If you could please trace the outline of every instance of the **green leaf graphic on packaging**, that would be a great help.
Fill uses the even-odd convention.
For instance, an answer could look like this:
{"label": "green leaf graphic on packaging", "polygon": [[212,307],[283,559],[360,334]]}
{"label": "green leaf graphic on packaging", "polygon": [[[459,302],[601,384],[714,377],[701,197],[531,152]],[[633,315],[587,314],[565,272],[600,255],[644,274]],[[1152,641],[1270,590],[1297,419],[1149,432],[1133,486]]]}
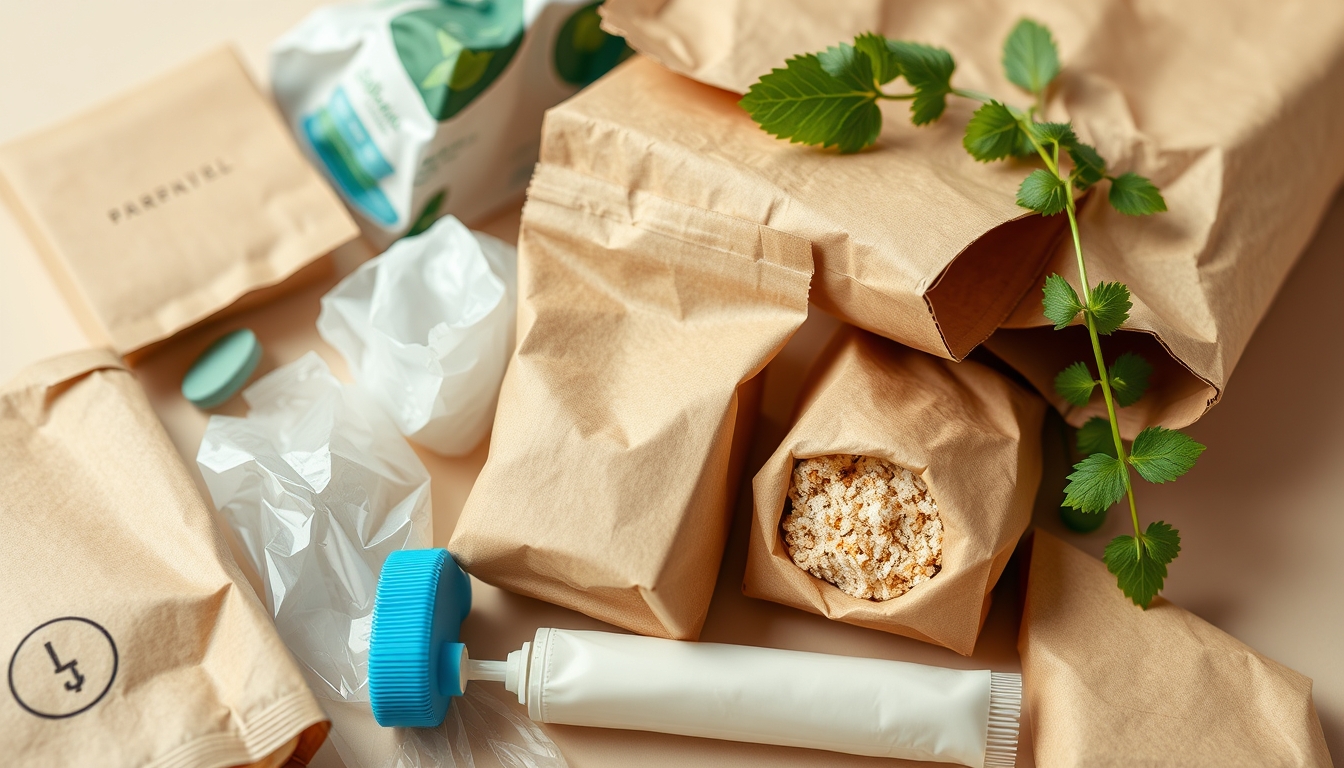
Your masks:
{"label": "green leaf graphic on packaging", "polygon": [[504,71],[521,44],[523,31],[521,3],[446,3],[405,13],[394,17],[389,24],[393,43],[403,67],[417,87],[428,111],[437,120],[447,120],[459,112],[487,87]]}
{"label": "green leaf graphic on packaging", "polygon": [[[1141,400],[1153,368],[1136,353],[1123,353],[1107,368],[1100,341],[1127,323],[1132,304],[1128,287],[1118,282],[1103,282],[1090,289],[1078,220],[1079,194],[1109,180],[1108,203],[1124,215],[1145,215],[1166,211],[1166,202],[1153,182],[1135,172],[1108,176],[1108,164],[1095,147],[1081,141],[1071,123],[1042,121],[1050,86],[1061,72],[1058,52],[1051,31],[1034,20],[1021,19],[1008,34],[1001,54],[1005,78],[1033,96],[1033,103],[1021,109],[988,95],[954,87],[955,60],[946,50],[867,33],[816,54],[802,54],[760,78],[739,103],[766,132],[794,143],[839,148],[842,153],[858,151],[875,143],[881,131],[880,100],[912,100],[911,122],[919,126],[941,118],[949,95],[971,99],[980,104],[966,125],[962,146],[978,162],[992,162],[1016,156],[1041,165],[1027,173],[1017,192],[1018,205],[1043,215],[1067,214],[1078,271],[1077,289],[1057,273],[1045,278],[1042,311],[1058,331],[1082,317],[1098,375],[1085,362],[1076,362],[1059,373],[1053,385],[1062,399],[1078,407],[1086,406],[1099,386],[1107,416],[1091,418],[1078,433],[1078,449],[1087,456],[1069,477],[1065,504],[1089,512],[1100,512],[1126,497],[1135,534],[1115,540],[1107,549],[1107,563],[1125,594],[1145,608],[1161,588],[1169,565],[1179,551],[1179,534],[1163,522],[1141,531],[1129,467],[1151,482],[1166,482],[1189,470],[1205,447],[1175,431],[1153,426],[1141,432],[1130,455],[1122,439],[1115,410]],[[884,87],[902,77],[913,91],[891,94]]]}
{"label": "green leaf graphic on packaging", "polygon": [[578,87],[583,87],[595,81],[633,53],[621,37],[609,34],[601,28],[601,21],[598,11],[601,2],[594,2],[576,11],[560,28],[555,42],[554,63],[558,75],[566,82]]}

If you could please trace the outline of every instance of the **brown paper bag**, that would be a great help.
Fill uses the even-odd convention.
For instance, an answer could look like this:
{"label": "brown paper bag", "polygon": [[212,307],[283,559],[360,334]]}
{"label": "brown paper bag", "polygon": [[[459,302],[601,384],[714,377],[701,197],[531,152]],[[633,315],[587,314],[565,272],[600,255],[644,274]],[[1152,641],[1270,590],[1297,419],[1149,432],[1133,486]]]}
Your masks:
{"label": "brown paper bag", "polygon": [[251,764],[307,763],[326,737],[326,719],[254,594],[232,559],[206,507],[136,381],[109,349],[65,355],[31,367],[0,391],[0,605],[0,647],[8,666],[8,690],[0,705],[0,744],[6,766],[196,766],[210,768]]}
{"label": "brown paper bag", "polygon": [[[1041,471],[1040,434],[1044,403],[991,369],[973,362],[953,363],[929,356],[853,328],[841,330],[813,366],[793,427],[753,480],[754,514],[743,593],[786,604],[840,621],[908,636],[970,655],[990,604],[990,593],[1029,522]],[[882,458],[922,478],[936,504],[944,533],[941,571],[902,595],[882,601],[857,598],[800,568],[790,557],[781,535],[781,517],[789,512],[788,492],[796,460],[836,453]]]}
{"label": "brown paper bag", "polygon": [[[867,30],[946,47],[957,61],[954,83],[1022,103],[1026,97],[1003,77],[1000,61],[1003,39],[1024,14],[1045,23],[1054,31],[1064,68],[1046,117],[1067,121],[1120,172],[1134,170],[1159,184],[1171,210],[1157,217],[1128,218],[1113,211],[1096,193],[1084,206],[1080,223],[1091,282],[1122,280],[1132,289],[1135,306],[1125,332],[1107,342],[1108,357],[1139,348],[1158,369],[1145,400],[1120,412],[1124,431],[1131,437],[1145,424],[1189,425],[1218,400],[1244,347],[1291,266],[1308,241],[1344,172],[1344,100],[1326,96],[1344,92],[1344,5],[1332,0],[1311,0],[1288,7],[1256,0],[1204,0],[1156,9],[1119,0],[949,4],[940,0],[834,0],[610,0],[603,5],[604,25],[641,53],[702,82],[739,93],[791,55],[817,51]],[[766,210],[780,220],[814,212],[813,198],[826,197],[854,213],[832,221],[840,231],[818,242],[818,287],[827,288],[836,243],[891,240],[900,260],[876,259],[855,244],[845,257],[865,256],[864,271],[894,274],[921,257],[911,254],[925,241],[932,253],[948,238],[970,242],[970,233],[1013,217],[1012,191],[1030,166],[994,163],[1001,177],[968,157],[959,144],[967,116],[958,98],[937,125],[911,129],[902,103],[883,103],[884,131],[877,147],[855,161],[761,136],[762,149],[740,155],[761,167],[740,174],[729,206],[748,191],[786,179],[808,190]],[[1060,335],[1044,327],[1038,278],[1006,326],[989,347],[1019,369],[1077,425],[1102,411],[1100,397],[1087,408],[1070,408],[1053,393],[1052,379],[1068,362],[1092,359],[1081,327]],[[830,293],[841,315],[912,346],[934,351],[910,338],[899,315],[886,324],[864,321],[846,294]],[[680,145],[719,144],[717,122],[689,135],[683,121],[672,120]],[[1077,283],[1071,243],[1060,241],[1048,268]],[[997,258],[1039,264],[1023,238]],[[731,97],[704,97],[698,111],[730,110]],[[879,186],[894,208],[875,207],[866,190]],[[883,176],[847,175],[845,165],[883,170]],[[727,196],[717,175],[704,194]],[[787,224],[767,222],[784,230],[811,236]],[[1274,52],[1271,61],[1246,51]],[[1004,279],[982,265],[978,274]],[[956,276],[955,261],[943,280]]]}
{"label": "brown paper bag", "polygon": [[1330,767],[1331,761],[1313,702],[1311,680],[1267,658],[1199,618],[1158,597],[1145,612],[1120,593],[1104,564],[1038,528],[1033,534],[1026,602],[1019,640],[1024,681],[1025,704],[1030,713],[1037,766],[1167,766],[1223,768],[1230,766]]}
{"label": "brown paper bag", "polygon": [[759,224],[809,241],[816,260],[812,302],[845,320],[941,357],[961,359],[995,330],[1030,289],[1068,223],[1029,215],[1013,203],[1020,172],[1005,166],[974,163],[964,154],[957,127],[970,117],[970,110],[957,106],[943,123],[918,130],[894,115],[885,122],[879,150],[844,156],[790,145],[763,133],[736,104],[737,96],[677,76],[645,59],[634,59],[546,114],[541,151],[542,161],[601,178],[631,192],[656,195],[749,224]]}
{"label": "brown paper bag", "polygon": [[266,289],[303,270],[285,289],[321,273],[328,261],[315,261],[359,234],[340,202],[302,156],[282,121],[230,49],[209,55],[81,116],[0,148],[0,190],[18,216],[89,337],[124,354],[140,350],[247,298],[249,304],[267,297]]}
{"label": "brown paper bag", "polygon": [[488,583],[559,604],[640,633],[682,639],[697,638],[707,612],[727,535],[745,438],[742,421],[756,412],[738,394],[805,320],[811,263],[808,243],[765,227],[701,210],[542,163],[532,179],[519,237],[520,299],[517,351],[505,377],[487,459],[450,540],[449,549],[467,571]]}

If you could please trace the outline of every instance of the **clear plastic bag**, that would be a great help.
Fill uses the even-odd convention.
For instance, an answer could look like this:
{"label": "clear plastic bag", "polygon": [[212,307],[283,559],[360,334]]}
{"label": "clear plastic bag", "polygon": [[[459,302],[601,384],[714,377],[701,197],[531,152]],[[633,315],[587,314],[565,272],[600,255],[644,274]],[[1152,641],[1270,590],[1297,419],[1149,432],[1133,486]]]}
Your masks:
{"label": "clear plastic bag", "polygon": [[377,581],[384,559],[396,549],[430,547],[432,538],[429,476],[421,462],[382,410],[357,387],[340,383],[314,352],[261,378],[242,394],[251,411],[246,418],[212,416],[196,459],[214,503],[228,521],[261,576],[279,635],[300,663],[314,692],[328,701],[326,709],[334,724],[331,738],[348,768],[464,768],[476,765],[473,754],[493,753],[502,765],[523,768],[565,768],[564,758],[538,727],[480,691],[456,701],[443,727],[423,730],[379,728],[368,705],[367,656]]}
{"label": "clear plastic bag", "polygon": [[324,296],[317,324],[320,335],[344,356],[360,386],[377,401],[407,437],[439,454],[458,455],[469,452],[487,435],[494,414],[499,388],[512,349],[516,300],[516,249],[493,237],[470,231],[454,217],[445,217],[424,233],[398,241],[385,253],[368,261]]}

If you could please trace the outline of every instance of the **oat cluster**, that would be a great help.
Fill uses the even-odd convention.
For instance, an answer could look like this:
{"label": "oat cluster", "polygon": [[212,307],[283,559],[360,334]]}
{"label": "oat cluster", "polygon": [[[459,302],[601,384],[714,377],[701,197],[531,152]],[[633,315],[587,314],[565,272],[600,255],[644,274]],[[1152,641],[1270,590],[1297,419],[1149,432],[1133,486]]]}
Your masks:
{"label": "oat cluster", "polygon": [[937,574],[941,566],[943,531],[936,504],[923,481],[907,470],[880,458],[851,455],[830,455],[796,461],[788,494],[792,509],[782,520],[785,544],[792,560],[800,567],[855,597],[880,601],[896,598]]}

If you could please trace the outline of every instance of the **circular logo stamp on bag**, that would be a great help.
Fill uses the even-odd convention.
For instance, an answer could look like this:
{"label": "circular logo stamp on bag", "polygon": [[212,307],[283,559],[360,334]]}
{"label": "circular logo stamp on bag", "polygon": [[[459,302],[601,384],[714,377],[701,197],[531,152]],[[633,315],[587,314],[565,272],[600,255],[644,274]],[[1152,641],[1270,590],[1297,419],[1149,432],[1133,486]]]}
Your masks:
{"label": "circular logo stamp on bag", "polygon": [[9,688],[17,703],[28,712],[41,718],[58,719],[74,716],[88,710],[100,701],[110,688],[117,673],[118,655],[115,643],[105,628],[90,619],[72,616],[52,619],[31,630],[19,643],[10,660],[8,671]]}

